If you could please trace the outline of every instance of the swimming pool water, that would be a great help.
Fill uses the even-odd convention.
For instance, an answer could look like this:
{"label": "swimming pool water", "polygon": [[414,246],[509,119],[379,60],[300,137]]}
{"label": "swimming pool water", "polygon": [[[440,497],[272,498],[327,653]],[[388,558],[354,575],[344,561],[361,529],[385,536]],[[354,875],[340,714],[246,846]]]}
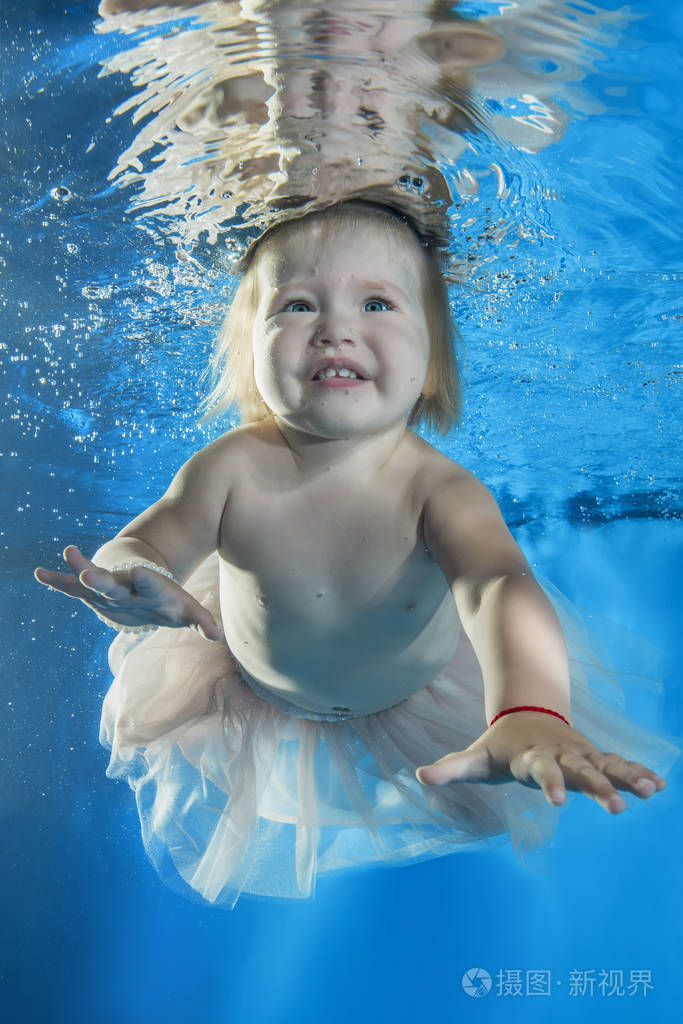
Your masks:
{"label": "swimming pool water", "polygon": [[[665,794],[616,819],[584,800],[562,818],[550,874],[526,878],[506,855],[459,855],[410,868],[354,875],[321,883],[316,902],[292,908],[242,901],[232,914],[192,905],[162,888],[142,851],[132,794],[104,778],[106,756],[97,743],[99,708],[109,680],[102,628],[81,608],[64,607],[31,580],[35,564],[55,565],[66,542],[93,550],[163,490],[181,461],[228,423],[197,429],[195,407],[209,350],[233,284],[204,238],[188,244],[182,259],[164,227],[129,211],[138,185],[116,188],[106,177],[135,134],[129,115],[112,115],[133,89],[123,73],[98,77],[101,63],[130,47],[130,40],[94,32],[96,4],[12,3],[2,11],[7,58],[2,68],[7,137],[2,178],[2,362],[3,724],[4,979],[11,1021],[136,1022],[149,1018],[214,1022],[469,1019],[642,1021],[678,1006],[680,792],[673,777]],[[597,42],[588,35],[557,101],[569,118],[564,136],[538,153],[519,152],[501,138],[478,135],[475,151],[442,167],[459,196],[456,257],[476,248],[475,267],[453,291],[454,310],[466,341],[465,425],[441,446],[487,481],[534,566],[583,606],[638,631],[662,652],[651,656],[665,689],[660,726],[681,734],[679,609],[680,547],[680,236],[677,99],[683,15],[674,5],[649,0],[624,15],[618,5],[521,4],[527,29],[550,11],[564,26],[583,9],[591,24],[611,11],[615,28]],[[600,971],[651,970],[653,987],[647,996],[600,992]],[[475,966],[489,970],[495,987],[473,1006],[460,981]],[[526,994],[527,971],[551,971],[552,997]],[[595,971],[595,989],[569,993],[583,971]],[[471,17],[490,16],[496,4],[461,5]],[[479,190],[467,196],[464,166]],[[539,55],[527,58],[526,71],[538,73]]]}

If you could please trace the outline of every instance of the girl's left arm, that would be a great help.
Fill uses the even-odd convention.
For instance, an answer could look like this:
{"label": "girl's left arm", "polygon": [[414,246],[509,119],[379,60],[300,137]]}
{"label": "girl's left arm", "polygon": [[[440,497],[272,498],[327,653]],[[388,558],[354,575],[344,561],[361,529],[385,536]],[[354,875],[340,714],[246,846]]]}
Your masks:
{"label": "girl's left arm", "polygon": [[[506,708],[531,705],[553,710],[571,722],[569,668],[564,636],[555,612],[504,522],[493,495],[475,476],[456,466],[450,476],[434,489],[424,506],[424,540],[450,585],[464,629],[471,641],[482,670],[487,723]],[[611,813],[618,813],[626,807],[616,789],[627,789],[644,798],[665,787],[665,780],[638,763],[626,761],[617,754],[603,752],[560,719],[542,712],[522,711],[501,717],[464,751],[452,753],[429,766],[418,769],[418,781],[436,785],[454,781],[500,782],[512,777],[525,784],[542,788],[549,803],[564,803],[566,788],[585,792]]]}
{"label": "girl's left arm", "polygon": [[488,722],[504,708],[526,704],[546,706],[570,718],[569,666],[563,633],[553,608],[508,529],[492,494],[477,478],[463,470],[457,470],[454,477],[435,491],[425,506],[424,527],[426,544],[445,575],[453,594],[463,626],[472,643],[482,670],[485,692],[485,711]]}

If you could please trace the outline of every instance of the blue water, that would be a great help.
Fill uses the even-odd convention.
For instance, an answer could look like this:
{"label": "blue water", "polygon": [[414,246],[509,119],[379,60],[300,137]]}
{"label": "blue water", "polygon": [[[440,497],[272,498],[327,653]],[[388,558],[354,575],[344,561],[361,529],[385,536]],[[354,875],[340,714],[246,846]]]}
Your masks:
{"label": "blue water", "polygon": [[[615,818],[579,797],[562,813],[547,875],[525,875],[508,852],[456,854],[427,864],[322,879],[314,901],[285,907],[242,899],[233,912],[198,906],[163,888],[143,852],[132,794],[104,776],[107,758],[97,741],[101,702],[108,685],[107,636],[84,608],[63,605],[32,581],[34,565],[55,565],[66,542],[91,551],[161,493],[179,463],[214,434],[194,426],[201,375],[231,284],[204,250],[179,268],[173,244],[127,212],[131,194],[107,184],[108,172],[132,135],[130,120],[111,113],[132,91],[125,75],[98,77],[100,62],[125,46],[118,37],[94,34],[95,4],[12,3],[3,5],[8,145],[3,183],[2,460],[2,548],[3,875],[2,970],[7,1021],[130,1024],[150,1020],[220,1024],[461,1020],[635,1022],[664,1019],[679,1006],[681,785],[675,770],[664,792]],[[597,110],[564,100],[570,120],[564,138],[537,155],[502,154],[512,196],[496,208],[533,234],[490,250],[471,281],[454,292],[454,306],[467,344],[466,424],[443,448],[490,484],[530,561],[581,607],[636,630],[653,645],[651,673],[664,681],[656,725],[682,735],[679,582],[682,568],[679,479],[680,281],[677,64],[683,33],[683,17],[674,5],[648,0],[614,46],[594,51],[582,88]],[[462,975],[476,967],[488,971],[494,987],[479,999],[464,993]],[[651,989],[629,991],[630,972],[648,972]],[[528,995],[527,982],[536,970],[552,994]],[[562,193],[563,200],[536,201],[541,187]],[[571,986],[592,971],[594,994]],[[482,177],[482,204],[497,198]],[[613,987],[609,972],[622,972],[622,988]],[[473,166],[492,156],[483,144]]]}

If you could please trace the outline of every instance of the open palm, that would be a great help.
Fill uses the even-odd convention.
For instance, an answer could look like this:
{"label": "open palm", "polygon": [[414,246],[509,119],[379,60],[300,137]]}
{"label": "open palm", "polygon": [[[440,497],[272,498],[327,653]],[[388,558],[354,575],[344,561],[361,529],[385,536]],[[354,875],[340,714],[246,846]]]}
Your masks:
{"label": "open palm", "polygon": [[221,640],[223,636],[222,630],[208,611],[178,584],[152,569],[141,566],[112,572],[97,566],[83,555],[74,544],[64,549],[64,557],[72,572],[66,573],[37,568],[34,575],[38,582],[71,598],[79,599],[99,615],[121,626],[153,625],[169,627],[194,627],[208,639]]}

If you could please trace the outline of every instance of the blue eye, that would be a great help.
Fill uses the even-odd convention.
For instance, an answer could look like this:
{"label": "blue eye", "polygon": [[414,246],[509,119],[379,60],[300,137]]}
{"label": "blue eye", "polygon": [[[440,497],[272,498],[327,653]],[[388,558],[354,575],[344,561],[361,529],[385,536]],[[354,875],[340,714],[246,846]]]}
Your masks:
{"label": "blue eye", "polygon": [[[295,312],[310,312],[311,308],[310,304],[304,300],[294,300],[285,307],[285,311]],[[297,308],[295,307],[306,307],[304,308]]]}
{"label": "blue eye", "polygon": [[372,298],[374,299],[367,300],[364,307],[364,311],[369,312],[378,312],[383,310],[390,310],[392,307],[384,300],[377,298]]}

